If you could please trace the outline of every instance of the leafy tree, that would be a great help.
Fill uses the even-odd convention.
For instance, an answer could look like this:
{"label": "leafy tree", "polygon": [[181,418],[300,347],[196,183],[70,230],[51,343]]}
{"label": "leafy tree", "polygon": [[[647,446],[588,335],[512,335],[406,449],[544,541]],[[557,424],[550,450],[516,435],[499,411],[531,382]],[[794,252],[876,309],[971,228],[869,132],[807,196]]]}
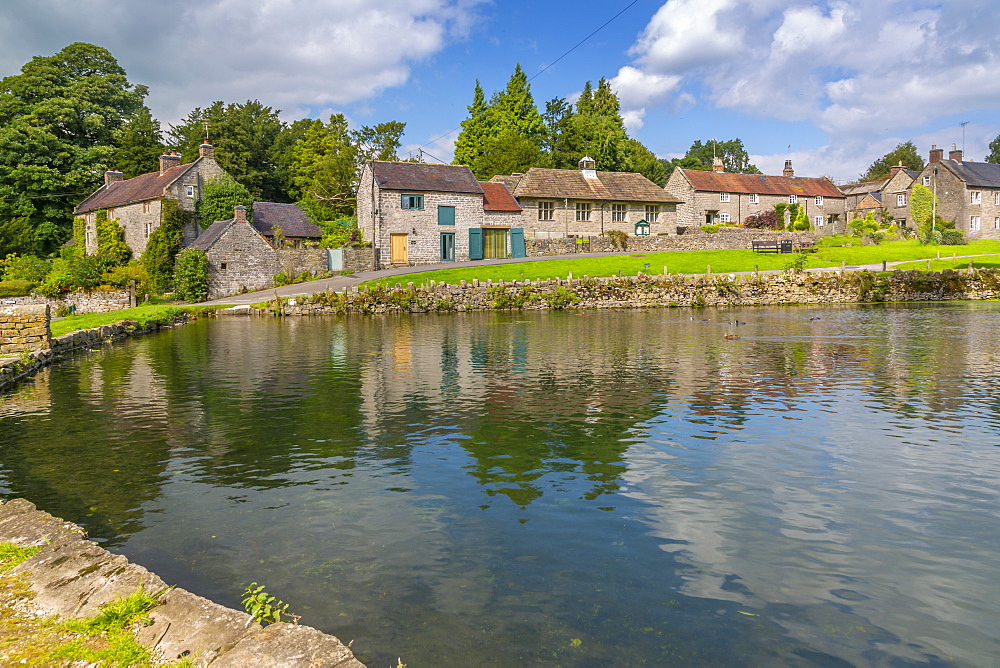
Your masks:
{"label": "leafy tree", "polygon": [[910,199],[910,211],[917,230],[918,239],[924,244],[932,243],[933,239],[932,233],[935,226],[933,222],[933,214],[935,199],[933,192],[929,188],[914,182]]}
{"label": "leafy tree", "polygon": [[37,283],[43,280],[51,267],[51,261],[42,259],[29,255],[19,256],[15,254],[8,254],[3,261],[0,261],[0,280],[23,280],[33,283]]}
{"label": "leafy tree", "polygon": [[721,157],[726,173],[761,174],[760,170],[749,161],[749,156],[740,138],[722,141],[710,140],[704,142],[697,140],[691,145],[686,153],[682,158],[671,161],[670,172],[677,167],[705,171],[712,171],[714,164],[714,157]]}
{"label": "leafy tree", "polygon": [[901,163],[904,168],[912,170],[921,170],[926,166],[922,157],[918,155],[916,146],[911,140],[899,144],[891,151],[881,158],[872,163],[866,172],[859,177],[860,181],[873,181],[887,177],[891,172],[891,168]]}
{"label": "leafy tree", "polygon": [[275,176],[278,192],[274,197],[274,201],[285,202],[291,202],[294,189],[293,180],[293,148],[298,143],[313,124],[313,119],[298,119],[284,128],[279,133],[271,147],[271,161],[275,167]]}
{"label": "leafy tree", "polygon": [[201,198],[196,205],[196,209],[200,225],[203,229],[208,227],[216,221],[233,219],[234,214],[234,207],[241,205],[246,207],[248,219],[251,219],[253,199],[246,187],[230,178],[220,177],[207,181],[204,185]]}
{"label": "leafy tree", "polygon": [[359,130],[351,133],[352,139],[357,149],[357,159],[360,164],[373,160],[388,161],[398,160],[398,150],[401,145],[401,138],[405,130],[406,123],[395,121],[391,121],[378,124],[372,127],[364,126]]}
{"label": "leafy tree", "polygon": [[758,214],[748,216],[744,221],[744,227],[752,229],[768,229],[775,230],[782,229],[784,224],[775,210],[765,210]]}
{"label": "leafy tree", "polygon": [[1000,164],[1000,134],[989,144],[990,153],[986,159],[986,162],[996,164]]}
{"label": "leafy tree", "polygon": [[141,260],[148,273],[154,291],[163,293],[171,290],[176,257],[182,246],[184,229],[191,219],[191,213],[183,210],[175,201],[166,200],[162,203],[160,224],[150,236]]}
{"label": "leafy tree", "polygon": [[344,114],[333,114],[326,125],[320,120],[315,120],[292,149],[292,171],[293,193],[297,200],[311,201],[313,215],[319,220],[334,220],[353,213],[355,205],[356,169],[357,149],[352,143]]}
{"label": "leafy tree", "polygon": [[117,134],[117,148],[114,159],[114,168],[124,173],[124,178],[129,179],[142,174],[158,170],[159,164],[159,157],[163,152],[162,134],[159,121],[152,117],[150,110],[144,104],[137,113]]}
{"label": "leafy tree", "polygon": [[637,172],[643,175],[654,183],[662,187],[665,183],[666,172],[664,164],[646,147],[640,141],[633,139],[629,139],[628,144],[631,155],[630,160],[631,171]]}
{"label": "leafy tree", "polygon": [[96,212],[95,219],[97,238],[97,255],[107,259],[109,263],[122,264],[131,259],[132,251],[125,241],[124,229],[113,219],[108,218],[107,211],[102,209]]}
{"label": "leafy tree", "polygon": [[[36,252],[47,254],[53,251],[69,236],[72,218],[70,212],[75,204],[99,184],[100,175],[113,161],[116,134],[140,110],[147,88],[129,84],[125,73],[108,50],[91,44],[73,43],[52,56],[37,56],[22,67],[20,73],[0,79],[0,227],[4,228],[3,238],[33,247]],[[26,242],[20,232],[24,223],[11,223],[17,219],[27,219],[32,231]]]}
{"label": "leafy tree", "polygon": [[5,256],[23,249],[29,248],[28,242],[31,237],[31,224],[29,216],[21,216],[23,217],[0,218],[0,255]]}
{"label": "leafy tree", "polygon": [[541,143],[541,148],[547,155],[547,166],[554,167],[561,167],[578,161],[582,156],[573,157],[568,151],[567,141],[570,131],[570,121],[574,112],[572,107],[564,98],[554,98],[546,103],[546,109],[542,116],[546,130]]}
{"label": "leafy tree", "polygon": [[195,302],[204,300],[208,293],[208,263],[207,256],[203,251],[188,247],[177,254],[174,278],[174,286],[178,297],[187,302]]}

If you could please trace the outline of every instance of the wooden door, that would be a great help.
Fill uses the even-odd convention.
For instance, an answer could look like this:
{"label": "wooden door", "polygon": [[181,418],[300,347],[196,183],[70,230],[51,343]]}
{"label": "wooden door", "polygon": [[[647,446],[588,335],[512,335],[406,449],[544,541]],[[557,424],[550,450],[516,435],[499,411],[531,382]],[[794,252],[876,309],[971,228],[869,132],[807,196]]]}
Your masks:
{"label": "wooden door", "polygon": [[408,234],[390,234],[390,262],[393,264],[408,264]]}

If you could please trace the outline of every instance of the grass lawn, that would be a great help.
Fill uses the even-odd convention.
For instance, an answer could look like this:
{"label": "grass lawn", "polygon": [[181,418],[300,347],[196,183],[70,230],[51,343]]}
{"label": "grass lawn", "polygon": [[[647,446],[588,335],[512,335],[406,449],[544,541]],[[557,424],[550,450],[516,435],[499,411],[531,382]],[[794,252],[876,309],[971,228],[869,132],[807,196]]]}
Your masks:
{"label": "grass lawn", "polygon": [[[930,260],[930,270],[935,271],[967,269],[971,259],[973,268],[982,269],[1000,269],[1000,255],[992,255],[973,258],[961,259],[953,259],[944,257],[940,260]],[[895,265],[894,269],[907,270],[927,270],[927,260]]]}
{"label": "grass lawn", "polygon": [[169,305],[145,305],[134,308],[102,313],[72,315],[52,322],[50,327],[52,336],[57,336],[76,331],[114,323],[124,320],[137,320],[142,328],[155,323],[164,324],[173,322],[176,317],[182,313],[213,309],[218,307],[181,307]]}
{"label": "grass lawn", "polygon": [[[635,275],[640,271],[649,274],[704,274],[710,265],[712,273],[726,273],[759,270],[780,270],[786,268],[795,255],[760,254],[747,250],[722,250],[718,251],[682,251],[628,254],[593,258],[567,259],[489,266],[450,268],[410,275],[389,277],[367,282],[364,286],[405,284],[411,281],[418,285],[426,285],[430,280],[451,283],[477,278],[509,281],[566,278],[571,272],[574,278],[589,276]],[[825,240],[816,253],[808,255],[805,268],[838,267],[843,263],[852,265],[936,258],[940,255],[1000,253],[1000,240],[979,240],[964,246],[922,246],[915,240],[890,241],[878,246],[861,246],[857,238],[835,237]],[[850,242],[851,246],[839,245]]]}

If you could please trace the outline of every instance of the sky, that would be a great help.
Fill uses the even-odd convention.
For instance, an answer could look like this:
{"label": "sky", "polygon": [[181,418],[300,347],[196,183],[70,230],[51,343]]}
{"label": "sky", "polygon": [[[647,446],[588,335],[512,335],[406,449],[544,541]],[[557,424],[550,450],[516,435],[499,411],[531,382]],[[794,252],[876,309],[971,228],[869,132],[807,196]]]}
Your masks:
{"label": "sky", "polygon": [[451,162],[455,138],[478,79],[488,95],[503,88],[518,62],[526,70],[539,110],[553,97],[575,99],[585,82],[608,78],[618,93],[629,132],[660,157],[680,157],[695,140],[740,138],[762,172],[777,174],[790,158],[798,176],[828,176],[839,182],[855,180],[870,164],[902,142],[914,141],[925,161],[930,145],[964,148],[967,160],[985,160],[989,142],[1000,134],[1000,3],[995,0],[840,0],[830,1],[746,0],[318,0],[4,0],[0,18],[0,76],[16,74],[31,57],[49,55],[77,40],[107,47],[125,69],[131,82],[149,86],[148,105],[165,127],[213,101],[242,102],[254,99],[281,111],[282,119],[324,118],[341,111],[355,127],[393,120],[406,122],[403,153],[425,151],[425,160]]}

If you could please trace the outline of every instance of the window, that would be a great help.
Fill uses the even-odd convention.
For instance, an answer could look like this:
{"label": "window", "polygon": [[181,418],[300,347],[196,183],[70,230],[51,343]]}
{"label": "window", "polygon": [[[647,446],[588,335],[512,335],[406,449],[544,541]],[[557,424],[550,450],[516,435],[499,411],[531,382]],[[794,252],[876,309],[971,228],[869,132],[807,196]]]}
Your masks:
{"label": "window", "polygon": [[149,214],[151,210],[151,203],[148,201],[144,201],[142,210],[143,214]]}
{"label": "window", "polygon": [[749,203],[752,204],[758,204],[759,202],[759,195],[757,194],[750,194],[749,197]]}
{"label": "window", "polygon": [[195,193],[195,188],[193,185],[190,185],[186,186],[186,196],[190,198],[193,198]]}
{"label": "window", "polygon": [[980,205],[982,199],[981,195],[982,195],[981,191],[970,191],[971,201],[971,205]]}
{"label": "window", "polygon": [[820,195],[816,196],[814,201],[816,206],[823,206],[823,196]]}
{"label": "window", "polygon": [[730,213],[726,212],[721,212],[719,216],[721,216],[719,218],[721,223],[727,223],[731,222],[731,218]]}
{"label": "window", "polygon": [[576,212],[575,221],[591,221],[591,204],[587,202],[579,202],[575,204]]}
{"label": "window", "polygon": [[906,205],[906,197],[905,193],[897,194],[897,201],[896,206],[901,207]]}
{"label": "window", "polygon": [[612,222],[624,222],[626,219],[627,205],[623,204],[612,204],[611,207],[612,218]]}
{"label": "window", "polygon": [[455,226],[455,206],[438,206],[437,213],[438,225]]}
{"label": "window", "polygon": [[1000,191],[998,191],[994,193],[995,205],[1000,206]]}
{"label": "window", "polygon": [[796,204],[797,202],[797,195],[788,195],[788,203],[791,204]]}
{"label": "window", "polygon": [[645,220],[650,223],[654,223],[658,222],[658,217],[660,208],[659,205],[645,205]]}
{"label": "window", "polygon": [[818,215],[814,216],[814,225],[817,227],[822,227],[824,224],[824,217],[821,215]]}
{"label": "window", "polygon": [[226,270],[227,268],[227,263],[225,262],[221,262],[220,265],[220,269],[222,270]]}
{"label": "window", "polygon": [[972,216],[970,220],[970,231],[979,231],[981,228],[981,220],[980,216]]}
{"label": "window", "polygon": [[401,209],[417,209],[421,210],[424,209],[424,195],[406,194],[401,195]]}
{"label": "window", "polygon": [[539,201],[537,205],[538,213],[538,220],[543,221],[550,221],[554,220],[554,214],[555,202],[549,201]]}
{"label": "window", "polygon": [[152,223],[147,221],[144,225],[144,229],[145,237],[148,239],[152,232]]}
{"label": "window", "polygon": [[922,183],[925,187],[929,187],[931,184],[931,177],[929,176],[924,176],[922,179]]}
{"label": "window", "polygon": [[115,209],[113,208],[108,208],[106,212],[107,214],[107,219],[112,221],[115,217]]}
{"label": "window", "polygon": [[1000,230],[1000,217],[995,217],[994,226],[994,228]]}
{"label": "window", "polygon": [[724,193],[720,193],[720,202],[725,203],[731,202],[730,201],[730,193],[722,192]]}

